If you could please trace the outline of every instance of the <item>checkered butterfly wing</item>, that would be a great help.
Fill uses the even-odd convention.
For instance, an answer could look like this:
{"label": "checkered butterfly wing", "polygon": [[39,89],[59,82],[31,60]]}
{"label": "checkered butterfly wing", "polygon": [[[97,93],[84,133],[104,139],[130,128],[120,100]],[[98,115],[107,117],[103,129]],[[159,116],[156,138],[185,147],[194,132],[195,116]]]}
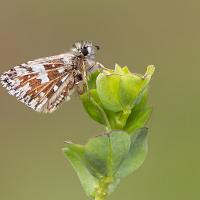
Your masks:
{"label": "checkered butterfly wing", "polygon": [[75,79],[76,79],[75,75],[73,66],[74,58],[72,54],[60,54],[62,55],[48,57],[39,59],[25,63],[15,67],[4,73],[1,77],[1,82],[4,87],[8,90],[9,94],[16,96],[18,100],[24,103],[28,106],[36,111],[41,112],[53,112],[64,100],[68,100],[70,95],[74,90],[76,86]]}

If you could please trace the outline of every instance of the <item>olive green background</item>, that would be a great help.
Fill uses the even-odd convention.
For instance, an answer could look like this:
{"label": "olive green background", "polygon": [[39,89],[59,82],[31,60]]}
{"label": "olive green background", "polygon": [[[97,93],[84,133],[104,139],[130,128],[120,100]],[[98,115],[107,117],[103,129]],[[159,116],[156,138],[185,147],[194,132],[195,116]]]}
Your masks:
{"label": "olive green background", "polygon": [[[113,200],[125,199],[130,200],[193,200],[200,199],[199,183],[200,177],[200,147],[199,115],[200,83],[199,79],[200,69],[200,28],[199,24],[200,14],[200,2],[193,0],[188,1],[174,0],[165,1],[161,0],[119,1],[112,0],[102,1],[87,0],[81,1],[53,0],[22,0],[6,1],[0,0],[0,72],[7,70],[12,66],[19,64],[32,59],[64,52],[68,50],[74,41],[85,39],[90,40],[101,46],[96,59],[105,65],[112,67],[116,63],[129,66],[133,72],[144,73],[146,66],[153,63],[156,67],[156,72],[152,80],[150,90],[150,103],[155,108],[149,124],[149,154],[143,166],[133,174],[123,180],[117,189],[108,199]],[[78,96],[74,95],[71,101],[65,104],[56,112],[50,115],[42,114],[34,112],[9,95],[1,86],[0,89],[0,200],[40,200],[87,199],[76,175],[61,151],[64,140],[69,139],[74,142],[84,144],[87,139],[105,131],[102,127],[88,117],[82,106]]]}

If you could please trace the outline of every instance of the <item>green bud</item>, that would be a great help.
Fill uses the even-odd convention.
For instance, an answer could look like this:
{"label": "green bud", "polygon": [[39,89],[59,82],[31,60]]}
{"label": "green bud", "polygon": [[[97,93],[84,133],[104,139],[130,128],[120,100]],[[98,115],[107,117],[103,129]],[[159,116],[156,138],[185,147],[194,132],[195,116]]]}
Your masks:
{"label": "green bud", "polygon": [[109,70],[105,70],[97,76],[96,85],[98,95],[102,103],[105,108],[111,111],[117,112],[122,111],[130,111],[134,106],[137,99],[137,98],[140,94],[147,86],[149,82],[154,71],[154,66],[148,66],[146,72],[144,76],[136,74],[130,72],[126,66],[122,68],[118,65],[116,65],[114,70],[113,71]]}

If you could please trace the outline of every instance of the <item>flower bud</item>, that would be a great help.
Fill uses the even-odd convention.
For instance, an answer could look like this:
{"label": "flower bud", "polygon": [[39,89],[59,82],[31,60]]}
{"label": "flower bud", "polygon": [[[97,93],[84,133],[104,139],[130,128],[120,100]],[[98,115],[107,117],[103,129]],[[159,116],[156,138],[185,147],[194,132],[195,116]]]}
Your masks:
{"label": "flower bud", "polygon": [[109,110],[116,112],[123,111],[129,111],[133,108],[135,104],[137,99],[141,93],[147,86],[149,82],[154,71],[154,66],[148,66],[146,72],[144,76],[137,74],[131,73],[126,66],[122,68],[118,65],[116,65],[114,70],[113,71],[109,70],[105,70],[101,73],[98,76],[96,82],[97,92],[100,99],[104,107]]}

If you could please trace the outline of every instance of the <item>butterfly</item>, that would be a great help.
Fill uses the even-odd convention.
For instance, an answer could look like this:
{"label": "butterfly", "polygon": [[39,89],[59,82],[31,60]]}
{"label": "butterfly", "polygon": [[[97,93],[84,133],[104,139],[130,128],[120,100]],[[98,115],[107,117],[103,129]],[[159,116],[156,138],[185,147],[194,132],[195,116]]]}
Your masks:
{"label": "butterfly", "polygon": [[22,102],[29,107],[38,112],[50,113],[56,110],[64,101],[69,101],[71,94],[76,90],[78,94],[82,94],[84,90],[84,86],[87,85],[87,79],[88,75],[93,69],[98,68],[98,63],[95,62],[95,54],[99,47],[92,44],[92,42],[86,41],[81,41],[74,44],[69,52],[53,56],[41,58],[21,64],[12,68],[8,71],[3,74],[0,78],[2,85],[7,89],[9,94],[17,97],[18,100]]}

